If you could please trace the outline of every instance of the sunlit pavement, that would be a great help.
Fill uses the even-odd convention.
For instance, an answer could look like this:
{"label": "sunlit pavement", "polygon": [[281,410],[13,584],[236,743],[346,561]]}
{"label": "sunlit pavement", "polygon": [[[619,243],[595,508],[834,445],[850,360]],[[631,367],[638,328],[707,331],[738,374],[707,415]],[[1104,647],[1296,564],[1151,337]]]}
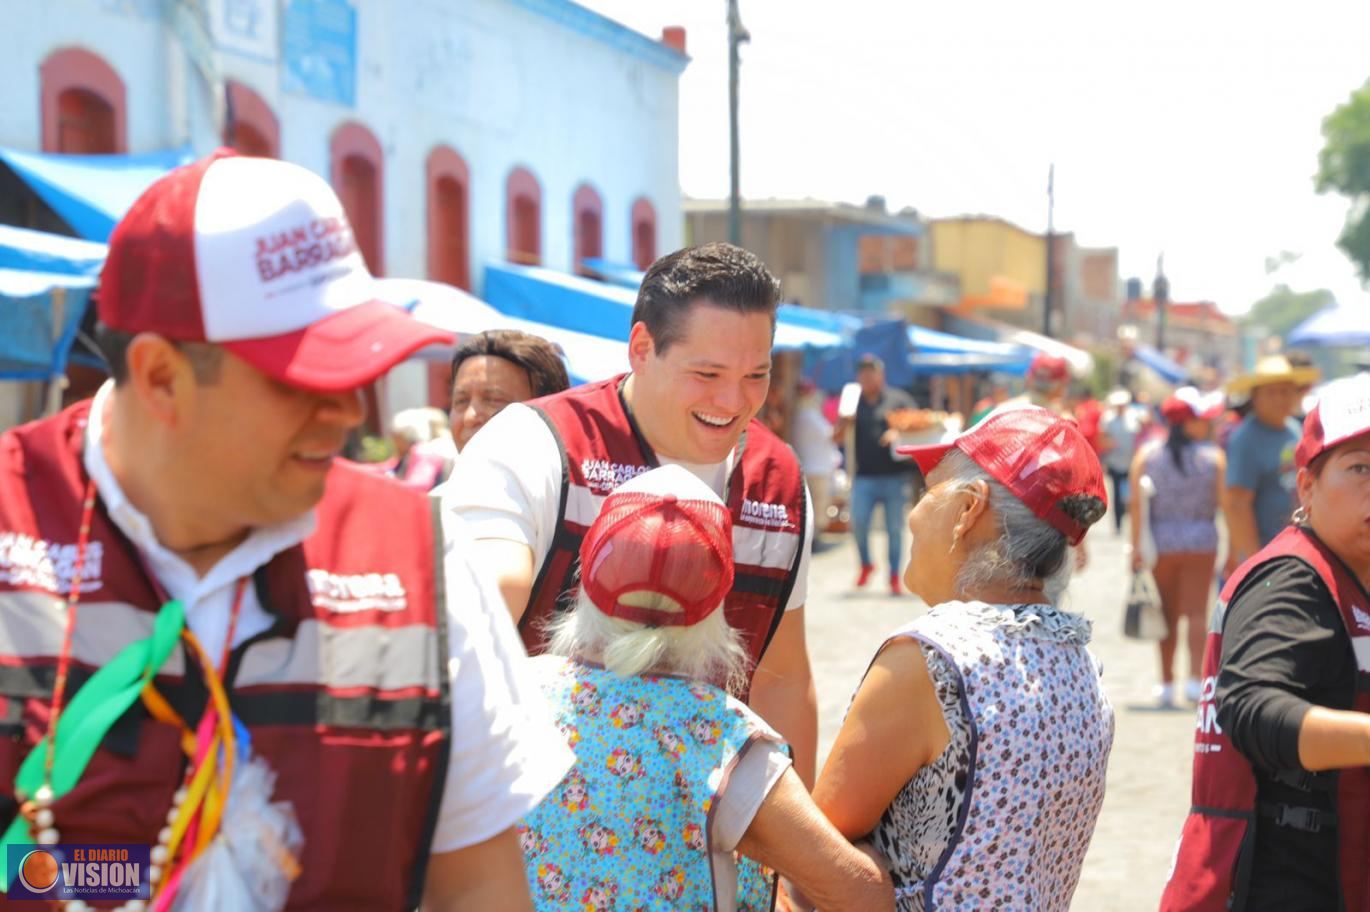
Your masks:
{"label": "sunlit pavement", "polygon": [[[1117,731],[1110,763],[1107,796],[1072,908],[1076,910],[1155,911],[1188,803],[1193,724],[1192,709],[1157,711],[1150,693],[1158,674],[1155,646],[1127,640],[1121,634],[1122,605],[1128,573],[1121,538],[1114,538],[1111,515],[1089,534],[1090,564],[1071,584],[1068,606],[1094,621],[1093,650],[1103,663],[1105,684],[1116,711]],[[864,592],[855,590],[856,562],[854,546],[847,535],[825,535],[812,565],[808,603],[808,637],[818,692],[820,720],[820,763],[826,755],[852,691],[884,635],[924,612],[922,604],[908,595],[896,599],[888,594],[887,569],[880,565]],[[883,535],[872,532],[872,554],[884,554]],[[1187,671],[1183,652],[1177,670],[1182,677]]]}

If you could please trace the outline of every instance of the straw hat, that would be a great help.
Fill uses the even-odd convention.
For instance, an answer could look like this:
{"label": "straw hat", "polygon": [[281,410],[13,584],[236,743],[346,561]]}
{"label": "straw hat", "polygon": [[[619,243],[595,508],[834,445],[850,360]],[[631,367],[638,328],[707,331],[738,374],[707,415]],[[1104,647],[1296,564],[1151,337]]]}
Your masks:
{"label": "straw hat", "polygon": [[1311,385],[1320,378],[1320,372],[1315,367],[1296,367],[1283,355],[1276,354],[1263,357],[1259,359],[1253,371],[1239,376],[1230,381],[1227,386],[1228,394],[1239,395],[1248,394],[1257,387],[1278,383],[1289,382],[1299,386]]}

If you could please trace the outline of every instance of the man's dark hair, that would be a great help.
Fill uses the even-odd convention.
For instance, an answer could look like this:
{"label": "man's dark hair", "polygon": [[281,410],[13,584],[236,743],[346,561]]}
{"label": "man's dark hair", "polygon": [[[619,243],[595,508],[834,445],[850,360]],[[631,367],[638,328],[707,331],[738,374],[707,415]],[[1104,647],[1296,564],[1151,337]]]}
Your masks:
{"label": "man's dark hair", "polygon": [[456,375],[462,363],[472,357],[483,356],[499,357],[516,365],[527,373],[534,398],[540,397],[567,390],[570,385],[568,374],[556,346],[541,337],[515,330],[494,330],[476,334],[456,348],[452,362],[452,383],[455,384]]}
{"label": "man's dark hair", "polygon": [[[96,345],[105,362],[116,386],[126,383],[128,375],[127,351],[137,334],[113,329],[101,323],[96,326]],[[196,382],[201,385],[211,385],[218,382],[222,370],[223,349],[210,343],[167,340],[190,360]]]}
{"label": "man's dark hair", "polygon": [[642,282],[632,316],[632,323],[643,322],[652,337],[658,355],[681,338],[684,319],[691,307],[700,302],[741,313],[765,313],[770,315],[773,329],[780,296],[780,284],[756,255],[731,244],[715,242],[676,251],[657,260],[648,270]]}

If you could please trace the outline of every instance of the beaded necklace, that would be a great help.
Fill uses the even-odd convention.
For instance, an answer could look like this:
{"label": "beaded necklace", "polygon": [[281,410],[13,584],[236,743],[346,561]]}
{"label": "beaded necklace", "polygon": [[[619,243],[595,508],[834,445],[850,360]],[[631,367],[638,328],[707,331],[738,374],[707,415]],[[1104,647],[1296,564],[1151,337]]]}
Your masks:
{"label": "beaded necklace", "polygon": [[[162,624],[164,615],[169,618],[169,630],[180,638],[202,669],[210,698],[198,727],[192,730],[151,683],[157,668],[147,668],[139,695],[154,719],[181,728],[183,749],[190,760],[183,783],[174,794],[166,822],[151,853],[148,878],[152,886],[152,901],[130,900],[116,908],[115,912],[162,912],[169,909],[187,868],[209,845],[219,828],[238,752],[234,722],[221,675],[227,668],[247,583],[246,576],[236,583],[221,659],[217,668],[194,633],[185,627],[179,602],[168,601],[158,613],[157,624]],[[72,657],[74,633],[81,593],[81,584],[97,492],[92,478],[85,491],[62,646],[59,654],[52,705],[43,745],[42,780],[20,807],[20,815],[27,822],[35,842],[48,846],[60,842],[51,803],[58,797],[53,787],[59,721],[62,716]],[[91,912],[91,907],[82,900],[68,900],[61,906],[67,912]]]}

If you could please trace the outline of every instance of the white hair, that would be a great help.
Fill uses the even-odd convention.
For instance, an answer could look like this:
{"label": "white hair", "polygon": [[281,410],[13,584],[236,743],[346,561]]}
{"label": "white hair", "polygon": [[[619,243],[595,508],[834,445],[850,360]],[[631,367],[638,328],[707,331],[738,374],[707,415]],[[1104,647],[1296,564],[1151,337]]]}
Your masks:
{"label": "white hair", "polygon": [[1070,580],[1074,566],[1073,551],[1064,534],[1036,515],[1018,498],[960,450],[951,449],[929,475],[928,486],[950,481],[954,490],[979,494],[979,482],[987,485],[990,514],[999,527],[999,535],[972,551],[957,575],[956,586],[958,596],[993,585],[1025,587],[1041,581],[1047,600],[1058,607]]}
{"label": "white hair", "polygon": [[399,411],[394,416],[391,423],[391,429],[392,433],[401,437],[412,444],[423,443],[433,438],[433,427],[431,418],[426,408],[412,408]]}
{"label": "white hair", "polygon": [[648,673],[674,674],[693,680],[715,684],[734,694],[744,693],[749,679],[750,659],[738,632],[729,625],[721,607],[694,625],[653,627],[604,614],[582,590],[578,595],[574,609],[559,613],[546,627],[549,653],[578,660],[598,663],[622,678]]}
{"label": "white hair", "polygon": [[433,407],[424,407],[418,410],[426,415],[429,423],[429,440],[439,439],[450,433],[450,420],[446,411]]}

